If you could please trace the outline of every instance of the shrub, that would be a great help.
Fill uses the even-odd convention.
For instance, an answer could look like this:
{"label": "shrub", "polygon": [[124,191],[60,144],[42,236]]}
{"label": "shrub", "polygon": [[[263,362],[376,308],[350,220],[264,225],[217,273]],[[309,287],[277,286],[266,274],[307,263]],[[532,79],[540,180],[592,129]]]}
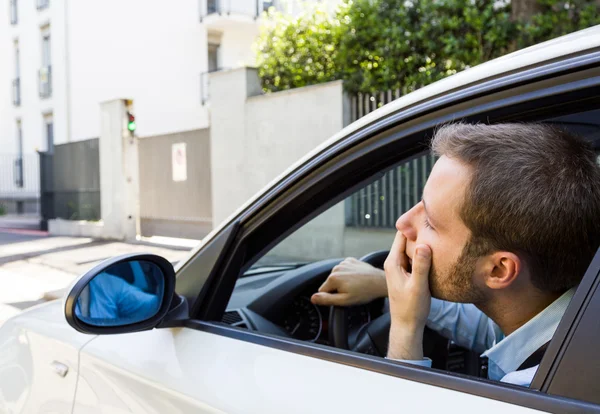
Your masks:
{"label": "shrub", "polygon": [[600,23],[600,15],[595,0],[539,0],[541,12],[524,22],[511,21],[511,6],[509,0],[345,0],[333,13],[320,6],[306,9],[300,16],[293,18],[271,10],[266,18],[257,43],[259,74],[265,91],[276,91],[339,79],[343,79],[348,93],[371,93],[392,89],[400,89],[406,93],[467,68],[502,55],[515,49],[524,47]]}

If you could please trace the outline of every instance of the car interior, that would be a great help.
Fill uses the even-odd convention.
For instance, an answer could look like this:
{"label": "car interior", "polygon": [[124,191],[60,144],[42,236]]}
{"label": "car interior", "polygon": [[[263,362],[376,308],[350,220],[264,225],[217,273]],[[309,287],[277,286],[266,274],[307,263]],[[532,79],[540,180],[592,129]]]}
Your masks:
{"label": "car interior", "polygon": [[[425,182],[436,160],[427,150],[408,158],[379,174],[341,201],[295,230],[258,259],[239,276],[221,322],[232,327],[313,343],[380,357],[386,356],[390,322],[387,299],[380,299],[366,305],[353,307],[323,307],[312,304],[310,298],[331,273],[332,268],[347,257],[355,257],[382,269],[395,233],[394,223],[397,218],[420,200]],[[460,347],[432,330],[426,329],[424,340],[424,355],[432,359],[432,368],[486,378],[486,361],[476,353]],[[543,119],[542,121],[558,125],[590,140],[596,149],[600,148],[600,110],[587,110]]]}

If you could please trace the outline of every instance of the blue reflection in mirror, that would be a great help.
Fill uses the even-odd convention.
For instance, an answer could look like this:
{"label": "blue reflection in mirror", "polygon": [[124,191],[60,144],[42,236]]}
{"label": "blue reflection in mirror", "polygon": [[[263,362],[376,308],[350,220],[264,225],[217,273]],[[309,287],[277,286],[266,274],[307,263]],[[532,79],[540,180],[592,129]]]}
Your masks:
{"label": "blue reflection in mirror", "polygon": [[77,300],[75,312],[78,319],[90,325],[97,326],[121,326],[141,322],[155,316],[161,307],[164,294],[165,277],[160,268],[155,264],[148,261],[134,260],[116,263],[94,277],[83,290]]}

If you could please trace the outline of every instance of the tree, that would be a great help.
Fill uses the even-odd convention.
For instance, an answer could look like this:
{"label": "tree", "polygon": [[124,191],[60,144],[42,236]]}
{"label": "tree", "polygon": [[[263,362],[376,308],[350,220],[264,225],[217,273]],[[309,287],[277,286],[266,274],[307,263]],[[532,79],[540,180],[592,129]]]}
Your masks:
{"label": "tree", "polygon": [[338,57],[341,76],[349,92],[372,92],[400,88],[406,93],[432,82],[505,53],[512,34],[510,16],[506,5],[498,7],[498,0],[379,0],[357,0],[350,2],[345,15],[340,18],[348,28],[342,37]]}
{"label": "tree", "polygon": [[600,23],[599,0],[492,0],[345,0],[335,13],[328,13],[321,5],[307,11],[295,19],[270,11],[258,42],[258,55],[259,71],[265,91],[276,91],[343,78],[345,89],[350,93],[373,93],[398,88],[406,93],[467,68],[497,57],[515,49],[525,47]]}

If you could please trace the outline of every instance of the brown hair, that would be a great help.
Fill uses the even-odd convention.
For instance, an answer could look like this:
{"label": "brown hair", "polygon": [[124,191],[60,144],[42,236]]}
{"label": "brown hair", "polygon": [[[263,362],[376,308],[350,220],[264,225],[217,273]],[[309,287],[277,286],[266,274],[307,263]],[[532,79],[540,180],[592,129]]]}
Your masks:
{"label": "brown hair", "polygon": [[534,286],[543,291],[562,292],[579,283],[600,244],[600,169],[596,163],[596,156],[590,144],[567,131],[545,124],[498,124],[492,125],[459,123],[442,126],[437,130],[431,143],[435,155],[456,159],[472,167],[473,172],[465,201],[461,208],[461,218],[471,231],[470,251],[480,255],[500,250],[510,251],[521,257],[529,270]]}

